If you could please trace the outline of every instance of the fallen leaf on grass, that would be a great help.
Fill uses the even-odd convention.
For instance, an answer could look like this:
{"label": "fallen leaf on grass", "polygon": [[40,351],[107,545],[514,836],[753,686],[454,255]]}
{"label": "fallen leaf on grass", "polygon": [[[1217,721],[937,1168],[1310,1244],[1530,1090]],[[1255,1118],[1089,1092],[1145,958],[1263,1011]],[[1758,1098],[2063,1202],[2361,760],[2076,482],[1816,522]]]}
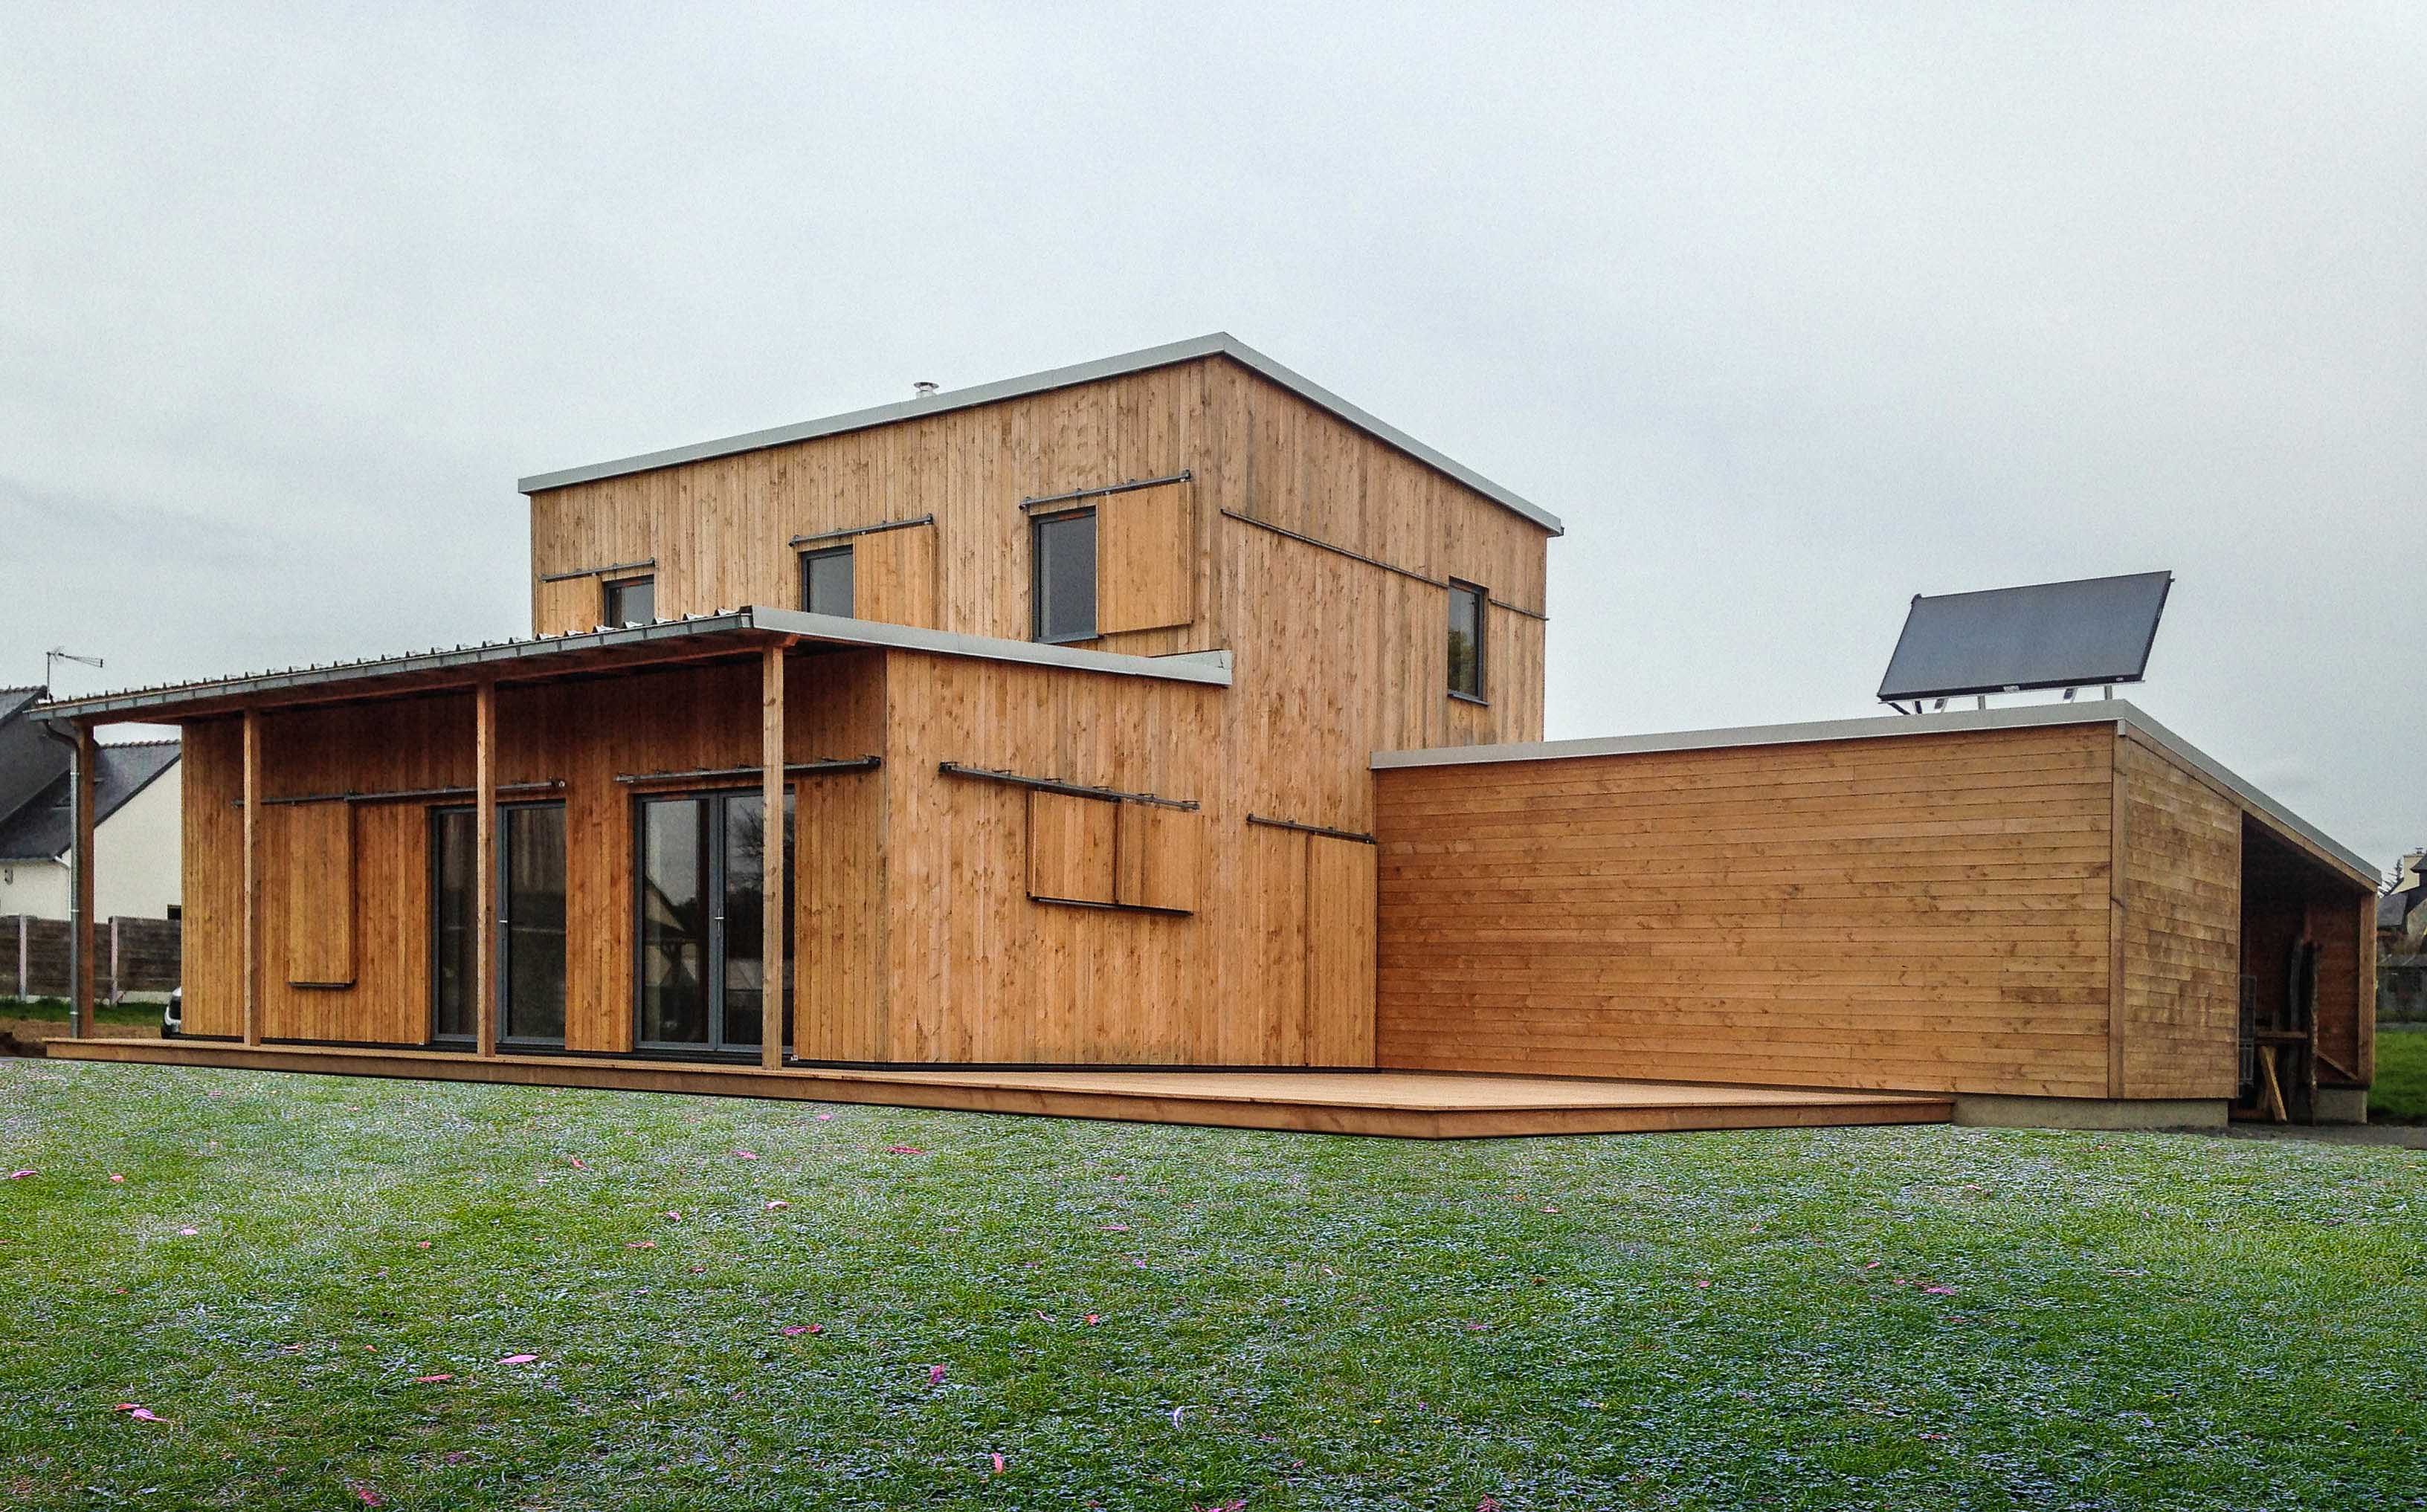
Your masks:
{"label": "fallen leaf on grass", "polygon": [[10,1172],[8,1179],[12,1180],[29,1178],[39,1173],[33,1169],[18,1169]]}
{"label": "fallen leaf on grass", "polygon": [[588,1169],[586,1162],[577,1156],[568,1156],[564,1158],[568,1164],[578,1169]]}
{"label": "fallen leaf on grass", "polygon": [[1175,1406],[1171,1414],[1171,1421],[1175,1428],[1181,1426],[1183,1414],[1185,1409],[1184,1406]]}
{"label": "fallen leaf on grass", "polygon": [[412,1384],[429,1384],[448,1382],[454,1378],[452,1374],[437,1374],[418,1375],[411,1378]]}
{"label": "fallen leaf on grass", "polygon": [[823,1332],[822,1325],[813,1324],[806,1325],[790,1325],[783,1327],[780,1331],[784,1337],[796,1337],[806,1334],[813,1335]]}
{"label": "fallen leaf on grass", "polygon": [[821,1113],[815,1115],[818,1120],[823,1121],[832,1119],[835,1115],[831,1113]]}
{"label": "fallen leaf on grass", "polygon": [[1005,1456],[1000,1453],[995,1453],[991,1455],[993,1474],[1000,1475],[1004,1472],[1005,1465]]}
{"label": "fallen leaf on grass", "polygon": [[149,1423],[159,1423],[164,1421],[152,1412],[149,1408],[138,1404],[123,1403],[117,1405],[112,1410],[126,1413],[132,1420]]}
{"label": "fallen leaf on grass", "polygon": [[526,1353],[513,1355],[503,1358],[496,1362],[499,1365],[517,1365],[536,1362],[539,1357]]}
{"label": "fallen leaf on grass", "polygon": [[921,1147],[897,1145],[888,1146],[886,1152],[892,1154],[923,1154],[927,1152]]}
{"label": "fallen leaf on grass", "polygon": [[122,1183],[125,1179],[124,1175],[118,1173],[110,1173],[108,1177],[108,1180],[113,1183]]}
{"label": "fallen leaf on grass", "polygon": [[376,1506],[383,1504],[383,1501],[378,1492],[368,1488],[357,1488],[355,1493],[360,1501],[367,1505]]}
{"label": "fallen leaf on grass", "polygon": [[1085,1324],[1090,1326],[1097,1325],[1100,1321],[1100,1315],[1090,1313],[1085,1316]]}
{"label": "fallen leaf on grass", "polygon": [[942,1364],[935,1364],[930,1367],[930,1380],[931,1388],[940,1386],[945,1380],[947,1374],[947,1367]]}
{"label": "fallen leaf on grass", "polygon": [[652,1240],[643,1240],[644,1241],[627,1242],[624,1247],[630,1249],[652,1249],[659,1247],[657,1242]]}
{"label": "fallen leaf on grass", "polygon": [[1930,1286],[1923,1289],[1927,1294],[1945,1295],[1950,1295],[1955,1294],[1954,1289],[1942,1286]]}
{"label": "fallen leaf on grass", "polygon": [[1108,1224],[1100,1226],[1101,1231],[1114,1232],[1123,1232],[1130,1231],[1130,1226],[1123,1224]]}
{"label": "fallen leaf on grass", "polygon": [[198,1227],[184,1227],[178,1231],[181,1236],[197,1236],[201,1233]]}
{"label": "fallen leaf on grass", "polygon": [[777,1211],[788,1209],[790,1204],[786,1199],[768,1199],[764,1205],[765,1211]]}
{"label": "fallen leaf on grass", "polygon": [[737,1149],[732,1152],[736,1159],[756,1161],[758,1157],[755,1152],[745,1149]]}

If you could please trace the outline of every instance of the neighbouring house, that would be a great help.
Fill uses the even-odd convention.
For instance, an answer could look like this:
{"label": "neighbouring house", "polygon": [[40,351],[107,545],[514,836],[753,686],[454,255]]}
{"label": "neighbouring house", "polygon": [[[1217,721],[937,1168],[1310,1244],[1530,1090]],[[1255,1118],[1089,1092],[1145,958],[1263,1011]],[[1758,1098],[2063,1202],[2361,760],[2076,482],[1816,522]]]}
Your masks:
{"label": "neighbouring house", "polygon": [[[181,902],[182,803],[178,740],[98,745],[93,800],[99,918],[174,919]],[[0,689],[0,915],[64,920],[70,906],[70,862],[74,841],[69,778],[69,745],[52,737],[31,711],[46,696],[44,688]]]}
{"label": "neighbouring house", "polygon": [[2427,879],[2422,879],[2421,867],[2427,864],[2427,852],[2413,852],[2403,855],[2395,867],[2390,886],[2377,898],[2375,921],[2382,949],[2416,954],[2427,944]]}
{"label": "neighbouring house", "polygon": [[2112,701],[1583,741],[1542,741],[1550,513],[1225,335],[870,410],[529,478],[532,626],[528,638],[58,701],[43,716],[86,744],[119,720],[184,727],[187,1041],[58,1044],[53,1054],[589,1085],[626,1085],[1385,1132],[1459,1133],[1946,1117],[2094,1123],[2212,1122],[2275,1094],[2301,1114],[2356,1114],[2373,1067],[2374,873],[2362,860],[2126,702]]}

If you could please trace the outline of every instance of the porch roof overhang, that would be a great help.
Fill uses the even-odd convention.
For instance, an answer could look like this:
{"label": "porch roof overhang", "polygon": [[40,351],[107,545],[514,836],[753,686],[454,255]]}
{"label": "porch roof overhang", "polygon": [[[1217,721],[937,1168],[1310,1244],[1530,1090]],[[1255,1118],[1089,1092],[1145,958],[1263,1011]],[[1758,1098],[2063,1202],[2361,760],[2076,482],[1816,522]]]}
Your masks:
{"label": "porch roof overhang", "polygon": [[1102,652],[755,606],[666,622],[476,644],[136,689],[37,706],[34,716],[55,725],[182,720],[243,709],[404,696],[494,682],[506,686],[744,655],[770,642],[896,650],[1221,687],[1232,682],[1230,655],[1227,650],[1155,658]]}
{"label": "porch roof overhang", "polygon": [[2272,796],[2124,699],[2091,701],[1653,734],[1374,753],[1373,770],[1530,761],[1950,734],[1961,732],[2103,723],[2129,733],[2234,798],[2249,814],[2293,844],[2294,848],[2337,870],[2344,881],[2375,891],[2378,873],[2365,858],[2340,844]]}

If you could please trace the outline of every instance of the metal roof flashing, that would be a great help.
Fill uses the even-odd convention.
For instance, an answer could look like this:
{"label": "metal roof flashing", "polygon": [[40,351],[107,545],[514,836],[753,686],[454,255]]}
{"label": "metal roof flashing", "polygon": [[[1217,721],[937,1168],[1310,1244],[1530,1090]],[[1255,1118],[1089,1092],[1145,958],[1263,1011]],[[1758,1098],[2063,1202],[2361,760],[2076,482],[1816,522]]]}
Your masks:
{"label": "metal roof flashing", "polygon": [[2126,700],[2102,700],[1914,715],[1886,714],[1844,720],[1706,729],[1638,736],[1409,750],[1374,753],[1369,765],[1375,770],[1513,762],[1891,738],[1969,731],[2109,723],[2137,731],[2182,764],[2199,772],[2290,833],[2300,837],[2361,877],[2374,878],[2375,867]]}
{"label": "metal roof flashing", "polygon": [[529,476],[517,480],[518,492],[528,495],[699,461],[740,454],[1051,391],[1214,356],[1227,357],[1400,451],[1467,486],[1555,536],[1566,533],[1559,518],[1222,332],[1204,336],[983,384],[759,431]]}
{"label": "metal roof flashing", "polygon": [[546,675],[549,659],[583,651],[755,632],[790,636],[805,642],[903,650],[1226,687],[1233,682],[1230,652],[1222,651],[1166,657],[1146,657],[992,638],[762,607],[749,607],[677,620],[502,642],[144,688],[38,705],[31,717],[54,725],[80,719],[122,721],[198,704],[359,682],[371,693],[382,680],[435,672],[529,666],[533,676]]}

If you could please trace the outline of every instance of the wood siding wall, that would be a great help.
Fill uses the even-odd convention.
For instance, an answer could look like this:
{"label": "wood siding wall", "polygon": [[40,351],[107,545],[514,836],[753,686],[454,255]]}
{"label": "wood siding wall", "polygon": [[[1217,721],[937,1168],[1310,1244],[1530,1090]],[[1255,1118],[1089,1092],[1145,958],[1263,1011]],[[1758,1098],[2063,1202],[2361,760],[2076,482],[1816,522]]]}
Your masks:
{"label": "wood siding wall", "polygon": [[[758,700],[756,663],[739,661],[499,691],[498,783],[560,782],[567,817],[567,1048],[615,1052],[631,1047],[633,788],[618,775],[757,765]],[[430,811],[455,799],[353,804],[350,985],[333,987],[290,983],[301,967],[315,972],[338,922],[325,919],[323,899],[345,899],[329,883],[327,854],[297,855],[291,839],[325,813],[326,805],[265,804],[260,816],[261,986],[265,1038],[419,1045],[431,1032]],[[269,714],[262,719],[265,798],[468,787],[473,776],[471,697],[448,694]],[[236,721],[216,719],[187,727],[187,1032],[231,1035],[241,1032],[241,838]],[[883,666],[880,653],[793,657],[787,738],[791,760],[882,752]],[[796,847],[796,869],[818,865],[815,888],[795,885],[804,917],[818,932],[872,910],[882,872],[842,861],[866,855],[868,814],[849,815],[883,781],[881,772],[801,779],[820,789],[808,817],[836,828]],[[841,981],[867,969],[843,963]],[[316,933],[299,938],[297,919]]]}
{"label": "wood siding wall", "polygon": [[2140,740],[2126,738],[2115,742],[2125,860],[2117,909],[2123,996],[2118,1021],[2118,1096],[2146,1097],[2232,1097],[2237,1090],[2243,806]]}
{"label": "wood siding wall", "polygon": [[[1227,359],[1209,359],[853,433],[553,490],[531,497],[533,622],[540,634],[590,628],[601,612],[596,577],[545,582],[547,576],[654,558],[660,616],[799,602],[795,537],[933,514],[933,528],[861,538],[865,549],[893,551],[911,537],[934,558],[932,602],[888,590],[869,598],[864,613],[971,634],[1023,640],[1031,633],[1031,548],[1022,499],[1189,471],[1188,485],[1099,498],[1107,566],[1122,582],[1103,604],[1105,623],[1142,626],[1090,642],[1098,649],[1149,655],[1229,647],[1242,657],[1240,701],[1271,717],[1345,715],[1340,749],[1364,745],[1323,776],[1337,821],[1369,825],[1361,765],[1370,750],[1540,738],[1547,535],[1530,522]],[[1450,701],[1445,685],[1446,580],[1454,577],[1489,589],[1490,707]],[[1259,528],[1252,520],[1327,544],[1334,552]],[[1185,561],[1148,561],[1143,553],[1185,550]],[[868,562],[863,584],[892,580]]]}
{"label": "wood siding wall", "polygon": [[1465,1068],[1822,1086],[2103,1097],[2107,1095],[2113,730],[2099,725],[1380,772],[1380,973],[1376,1064],[1394,1068]]}

